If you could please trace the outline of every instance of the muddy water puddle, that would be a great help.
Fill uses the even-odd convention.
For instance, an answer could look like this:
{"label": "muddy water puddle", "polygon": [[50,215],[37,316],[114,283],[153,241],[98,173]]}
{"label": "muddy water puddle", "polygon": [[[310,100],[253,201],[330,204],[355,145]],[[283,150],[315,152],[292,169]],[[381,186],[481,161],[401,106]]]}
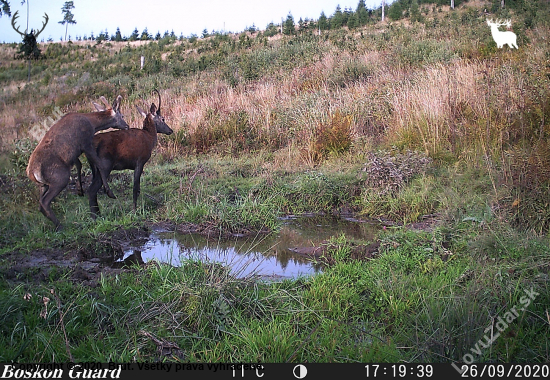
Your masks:
{"label": "muddy water puddle", "polygon": [[145,243],[129,245],[123,250],[124,256],[119,258],[114,265],[122,265],[130,263],[145,263],[153,260],[179,267],[187,260],[198,260],[203,262],[220,263],[230,267],[234,276],[241,277],[256,275],[267,278],[293,278],[312,275],[322,270],[322,265],[314,262],[299,252],[312,247],[318,247],[334,236],[344,234],[348,237],[359,240],[373,240],[380,226],[371,222],[359,220],[351,217],[341,217],[310,215],[282,217],[283,226],[279,232],[271,234],[220,240],[209,239],[199,234],[186,234],[158,230],[153,232]]}

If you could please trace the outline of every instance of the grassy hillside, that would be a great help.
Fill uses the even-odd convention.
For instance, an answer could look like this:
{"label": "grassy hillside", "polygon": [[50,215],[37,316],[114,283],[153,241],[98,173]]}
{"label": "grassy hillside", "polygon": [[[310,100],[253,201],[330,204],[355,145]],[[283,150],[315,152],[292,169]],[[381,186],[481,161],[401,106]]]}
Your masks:
{"label": "grassy hillside", "polygon": [[[494,344],[475,357],[475,361],[548,361],[550,248],[548,243],[550,184],[550,7],[547,1],[508,1],[504,11],[497,2],[463,2],[455,9],[432,3],[398,1],[388,8],[389,19],[382,24],[374,11],[364,26],[347,26],[318,31],[315,25],[284,35],[267,31],[184,39],[165,37],[158,41],[41,43],[45,59],[32,63],[31,80],[26,83],[27,63],[13,59],[17,45],[0,45],[0,134],[3,151],[0,178],[0,259],[3,263],[0,303],[0,348],[0,360],[43,361],[89,360],[294,361],[461,361],[506,311],[526,306]],[[9,268],[23,256],[39,252],[95,257],[115,251],[119,233],[162,223],[223,235],[278,231],[281,215],[308,212],[338,213],[344,211],[382,220],[388,226],[377,236],[378,252],[373,260],[357,259],[353,248],[364,243],[338,235],[325,248],[333,264],[314,278],[270,284],[232,278],[223,268],[192,262],[180,269],[151,265],[101,277],[94,290],[73,281],[77,269],[15,272]],[[119,199],[99,198],[103,217],[94,223],[89,216],[87,200],[76,195],[73,182],[58,197],[53,209],[67,229],[59,234],[37,209],[38,190],[23,173],[36,143],[29,132],[60,108],[62,112],[94,110],[90,103],[105,95],[111,102],[119,93],[124,97],[122,109],[132,127],[141,127],[141,118],[133,105],[158,101],[150,92],[156,87],[162,95],[162,110],[175,134],[159,137],[159,145],[144,172],[138,210],[131,209],[131,173],[112,174],[112,186]],[[520,49],[496,48],[485,18],[511,18]],[[158,340],[178,346],[167,355]],[[527,306],[521,300],[529,290],[537,294]],[[44,295],[51,300],[44,316]]]}

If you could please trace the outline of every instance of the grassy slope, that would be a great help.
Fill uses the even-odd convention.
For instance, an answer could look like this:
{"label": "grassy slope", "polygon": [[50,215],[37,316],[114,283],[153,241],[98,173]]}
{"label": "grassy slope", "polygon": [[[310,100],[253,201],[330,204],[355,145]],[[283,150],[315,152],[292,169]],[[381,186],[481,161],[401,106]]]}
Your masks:
{"label": "grassy slope", "polygon": [[[150,266],[104,280],[93,290],[70,283],[63,271],[53,271],[45,282],[35,284],[32,272],[17,286],[2,282],[0,302],[0,360],[30,361],[105,360],[153,360],[159,358],[158,340],[178,344],[164,357],[196,361],[459,361],[507,311],[521,306],[526,289],[540,294],[475,361],[548,361],[548,267],[550,250],[544,232],[548,226],[547,125],[550,110],[548,87],[548,26],[542,22],[548,9],[540,9],[531,29],[519,28],[521,50],[496,49],[480,11],[486,4],[466,3],[456,12],[428,10],[422,23],[399,22],[328,32],[321,38],[307,34],[292,38],[249,36],[231,38],[220,36],[195,42],[155,43],[129,48],[125,43],[81,48],[53,43],[46,51],[50,60],[35,65],[31,83],[24,86],[26,65],[13,62],[0,72],[3,85],[1,117],[2,141],[24,137],[33,124],[50,115],[57,104],[65,111],[90,110],[89,101],[122,93],[132,103],[161,87],[167,121],[177,133],[162,140],[142,179],[142,195],[137,213],[131,211],[131,174],[115,175],[112,186],[119,196],[117,200],[100,199],[104,217],[94,224],[87,215],[87,201],[66,190],[53,207],[68,228],[58,235],[36,209],[36,190],[22,174],[34,142],[19,140],[1,182],[1,252],[26,252],[47,247],[63,250],[97,249],[96,242],[116,230],[157,221],[190,222],[234,233],[276,227],[278,214],[349,209],[406,223],[418,221],[425,214],[437,214],[439,221],[433,231],[416,232],[392,227],[380,233],[380,255],[367,263],[350,259],[350,242],[344,237],[335,237],[334,266],[312,279],[265,284],[233,279],[221,267],[190,263],[180,269]],[[138,114],[128,106],[126,116],[137,126]],[[142,54],[152,64],[141,71],[137,65]],[[528,11],[512,14],[515,20],[528,20]],[[41,318],[45,296],[49,298],[47,313]],[[11,57],[9,47],[2,46],[2,56]],[[412,156],[404,154],[408,149],[421,152]],[[426,154],[434,160],[426,166]]]}

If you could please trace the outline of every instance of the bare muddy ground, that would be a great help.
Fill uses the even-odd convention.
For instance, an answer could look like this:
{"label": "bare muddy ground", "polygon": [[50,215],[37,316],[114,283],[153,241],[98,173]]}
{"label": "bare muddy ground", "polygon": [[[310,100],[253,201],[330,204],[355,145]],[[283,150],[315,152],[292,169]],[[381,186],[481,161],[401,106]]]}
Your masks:
{"label": "bare muddy ground", "polygon": [[124,243],[148,238],[149,234],[146,228],[136,229],[117,231],[94,247],[90,244],[89,248],[71,249],[59,248],[41,249],[25,253],[18,251],[11,252],[0,256],[0,276],[10,282],[44,282],[63,277],[90,287],[96,287],[102,274],[107,275],[119,273],[129,268],[114,267],[113,263],[118,254],[121,254]]}

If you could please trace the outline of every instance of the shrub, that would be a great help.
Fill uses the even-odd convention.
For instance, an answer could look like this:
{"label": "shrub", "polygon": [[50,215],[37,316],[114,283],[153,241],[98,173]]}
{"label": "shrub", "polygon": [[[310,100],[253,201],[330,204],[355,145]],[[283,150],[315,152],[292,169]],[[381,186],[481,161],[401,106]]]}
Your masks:
{"label": "shrub", "polygon": [[393,155],[384,151],[377,153],[368,152],[368,160],[363,169],[366,174],[365,185],[368,188],[373,189],[381,195],[394,194],[399,190],[414,177],[420,174],[425,174],[432,163],[432,159],[428,157],[423,153],[419,152],[408,151],[404,154],[398,153]]}
{"label": "shrub", "polygon": [[236,111],[226,114],[222,114],[214,110],[210,110],[206,118],[189,137],[189,143],[197,153],[207,152],[213,147],[220,144],[225,143],[232,153],[249,150],[256,147],[258,140],[258,135],[255,127],[250,123],[247,111]]}
{"label": "shrub", "polygon": [[445,63],[456,57],[455,49],[451,46],[449,42],[443,42],[432,40],[416,40],[409,43],[398,46],[395,50],[396,57],[395,61],[407,66],[411,66],[441,62]]}
{"label": "shrub", "polygon": [[550,191],[550,147],[547,141],[541,141],[531,149],[526,149],[517,147],[509,150],[505,153],[507,160],[506,169],[503,173],[504,179],[511,190],[511,196],[505,204],[505,208],[512,216],[512,225],[518,228],[534,231],[538,233],[546,233],[550,228],[550,211],[549,207]]}
{"label": "shrub", "polygon": [[309,144],[303,152],[303,157],[307,163],[313,164],[330,156],[337,156],[349,150],[352,142],[351,133],[351,116],[342,114],[340,111],[336,111],[334,114],[330,115],[330,119],[325,123],[320,123],[315,130],[314,135]]}

